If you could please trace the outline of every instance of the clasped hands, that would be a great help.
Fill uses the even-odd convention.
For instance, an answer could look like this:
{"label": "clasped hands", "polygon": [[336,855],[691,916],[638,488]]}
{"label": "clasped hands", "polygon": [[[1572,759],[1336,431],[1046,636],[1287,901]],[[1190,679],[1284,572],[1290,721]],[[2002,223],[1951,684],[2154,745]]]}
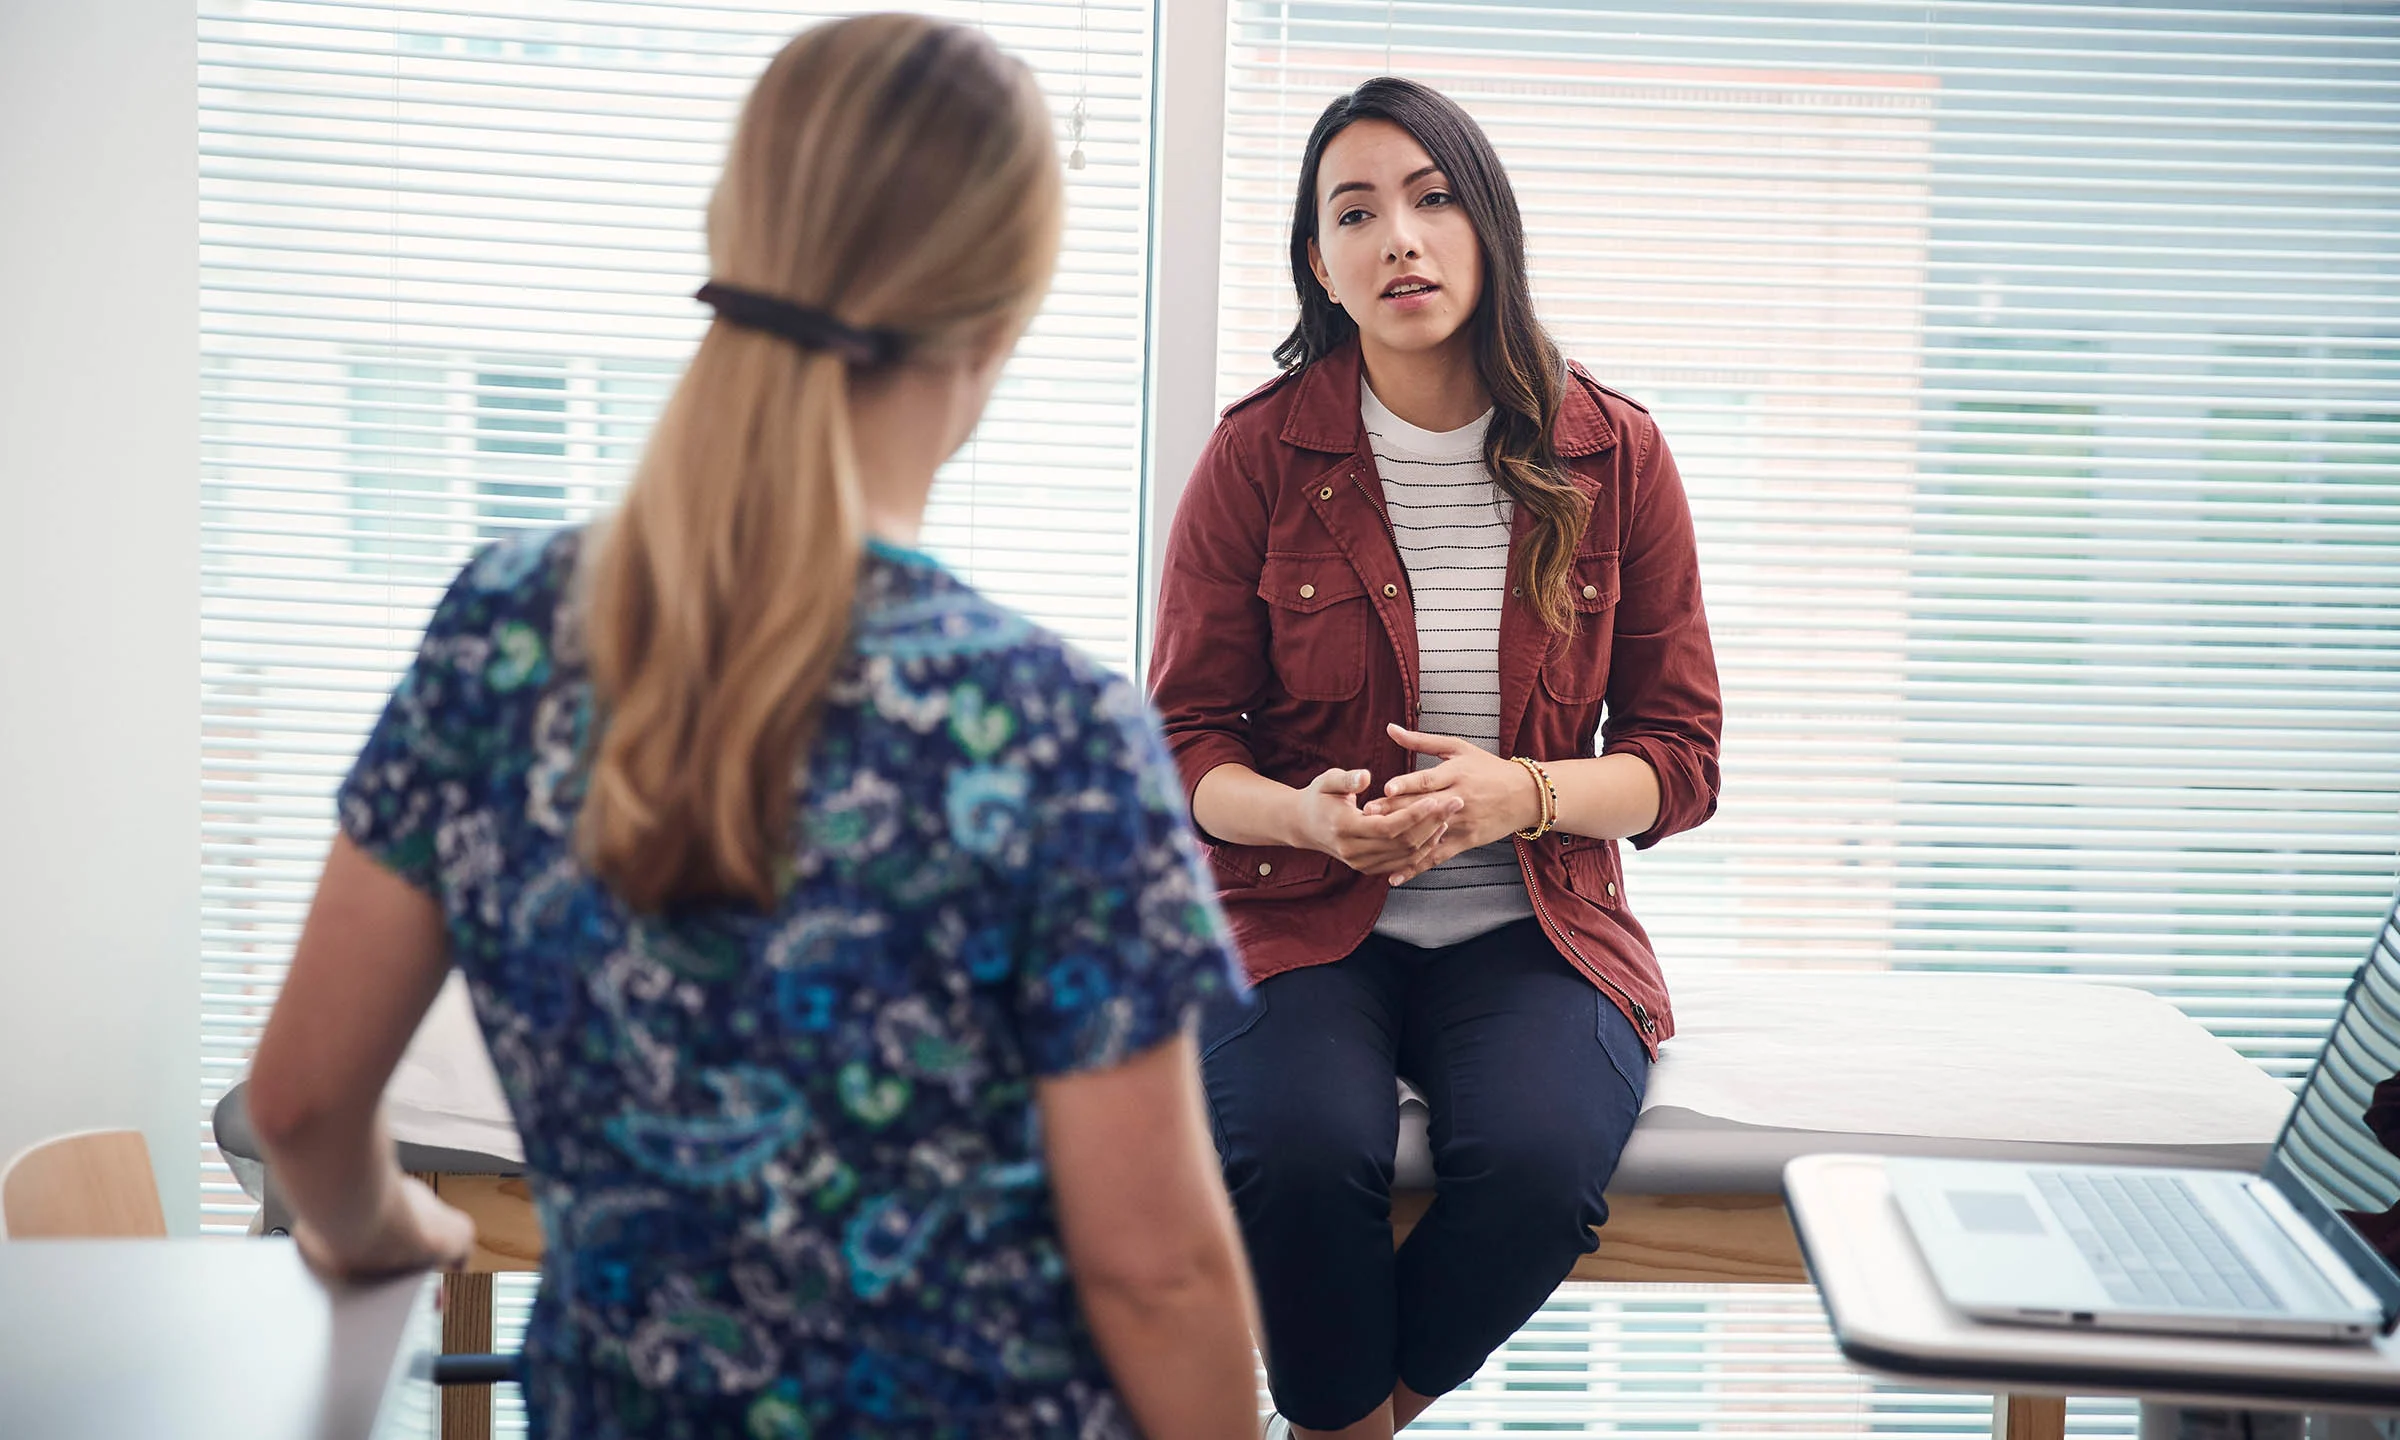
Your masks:
{"label": "clasped hands", "polygon": [[1418,732],[1393,724],[1386,727],[1392,738],[1410,752],[1433,757],[1437,764],[1392,778],[1379,796],[1360,802],[1372,781],[1367,770],[1329,769],[1302,791],[1302,829],[1309,847],[1328,853],[1362,874],[1384,877],[1389,885],[1399,886],[1456,855],[1537,825],[1543,812],[1536,782],[1524,767],[1458,737]]}

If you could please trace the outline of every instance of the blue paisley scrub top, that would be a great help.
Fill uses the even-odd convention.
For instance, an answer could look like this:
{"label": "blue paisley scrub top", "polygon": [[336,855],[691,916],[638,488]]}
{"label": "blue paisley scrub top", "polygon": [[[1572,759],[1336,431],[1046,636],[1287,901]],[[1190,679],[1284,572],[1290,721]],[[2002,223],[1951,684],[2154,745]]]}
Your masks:
{"label": "blue paisley scrub top", "polygon": [[1227,936],[1182,814],[1182,788],[1138,692],[920,555],[876,546],[861,570],[851,650],[828,696],[813,751],[795,771],[801,841],[773,912],[725,904],[633,915],[577,862],[572,839],[596,717],[570,594],[584,535],[572,530],[489,547],[454,582],[338,798],[346,835],[438,900],[523,1142],[547,1248],[522,1366],[533,1433],[561,1437],[1107,1436],[1132,1433],[1081,1316],[1065,1267],[1038,1136],[1034,1078],[1112,1064],[1173,1037],[1196,1007],[1239,986]]}

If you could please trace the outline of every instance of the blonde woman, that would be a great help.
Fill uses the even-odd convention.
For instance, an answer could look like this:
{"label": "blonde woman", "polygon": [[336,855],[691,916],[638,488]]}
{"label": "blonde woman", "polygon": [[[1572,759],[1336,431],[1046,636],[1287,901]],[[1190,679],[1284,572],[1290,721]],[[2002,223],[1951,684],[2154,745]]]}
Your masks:
{"label": "blonde woman", "polygon": [[1210,1147],[1186,1015],[1239,983],[1155,725],[1134,691],[910,549],[937,465],[966,438],[1052,273],[1064,199],[1047,109],[1027,70],[971,29],[882,15],[812,29],[774,59],[747,104],[709,213],[712,325],[660,422],[622,511],[607,526],[498,544],[461,573],[339,796],[340,832],[252,1075],[252,1111],[315,1264],[351,1276],[461,1262],[472,1227],[395,1169],[376,1097],[450,963],[464,969],[523,1142],[548,1249],[522,1371],[537,1436],[1238,1435],[1253,1429],[1248,1281]]}

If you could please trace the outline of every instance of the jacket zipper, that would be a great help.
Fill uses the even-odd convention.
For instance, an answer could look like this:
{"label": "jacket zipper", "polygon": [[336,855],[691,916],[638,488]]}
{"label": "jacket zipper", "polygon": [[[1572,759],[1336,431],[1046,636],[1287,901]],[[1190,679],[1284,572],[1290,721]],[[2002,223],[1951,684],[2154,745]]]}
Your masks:
{"label": "jacket zipper", "polygon": [[[1354,466],[1349,476],[1354,486],[1376,512],[1383,524],[1397,557],[1400,553],[1396,533],[1383,502],[1366,489],[1358,469]],[[1403,560],[1403,580],[1407,581],[1406,565]],[[1413,583],[1410,588],[1413,597]]]}
{"label": "jacket zipper", "polygon": [[[1349,474],[1352,484],[1377,514],[1385,529],[1395,557],[1400,557],[1403,582],[1407,587],[1413,611],[1413,579],[1408,574],[1405,559],[1401,554],[1396,532],[1383,503],[1366,488],[1358,468],[1354,464]],[[1419,687],[1417,677],[1404,676],[1404,687],[1407,692],[1407,728],[1415,729],[1420,719],[1417,692]]]}
{"label": "jacket zipper", "polygon": [[1576,948],[1564,929],[1556,924],[1543,902],[1529,860],[1530,843],[1520,839],[1516,843],[1518,857],[1530,900],[1546,931],[1565,947],[1589,977],[1628,1009],[1639,1030],[1654,1050],[1658,1031],[1655,1021],[1645,1007],[1600,973]]}

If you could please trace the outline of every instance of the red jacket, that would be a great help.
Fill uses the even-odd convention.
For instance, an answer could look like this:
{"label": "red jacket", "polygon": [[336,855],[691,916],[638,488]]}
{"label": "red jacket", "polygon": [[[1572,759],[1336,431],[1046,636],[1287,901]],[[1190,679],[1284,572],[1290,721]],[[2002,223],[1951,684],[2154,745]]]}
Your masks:
{"label": "red jacket", "polygon": [[[1418,661],[1410,590],[1359,411],[1361,360],[1355,343],[1296,374],[1280,377],[1226,410],[1182,497],[1167,548],[1149,684],[1188,794],[1213,767],[1233,761],[1297,787],[1331,767],[1369,768],[1376,790],[1414,762],[1384,731],[1384,722],[1418,723]],[[1702,602],[1690,513],[1676,468],[1649,413],[1573,367],[1553,441],[1561,460],[1593,506],[1570,582],[1579,624],[1562,642],[1519,600],[1504,606],[1499,661],[1501,753],[1554,761],[1603,753],[1636,753],[1656,771],[1662,799],[1656,824],[1632,842],[1642,849],[1713,814],[1719,787],[1720,696]],[[1389,888],[1318,851],[1219,843],[1203,835],[1225,909],[1253,979],[1346,957],[1372,932]],[[1515,841],[1537,917],[1553,942],[1629,1016],[1651,1050],[1674,1031],[1670,1004],[1651,943],[1625,904],[1616,842],[1555,832],[1538,842]],[[1524,544],[1530,512],[1517,507],[1514,537]]]}

